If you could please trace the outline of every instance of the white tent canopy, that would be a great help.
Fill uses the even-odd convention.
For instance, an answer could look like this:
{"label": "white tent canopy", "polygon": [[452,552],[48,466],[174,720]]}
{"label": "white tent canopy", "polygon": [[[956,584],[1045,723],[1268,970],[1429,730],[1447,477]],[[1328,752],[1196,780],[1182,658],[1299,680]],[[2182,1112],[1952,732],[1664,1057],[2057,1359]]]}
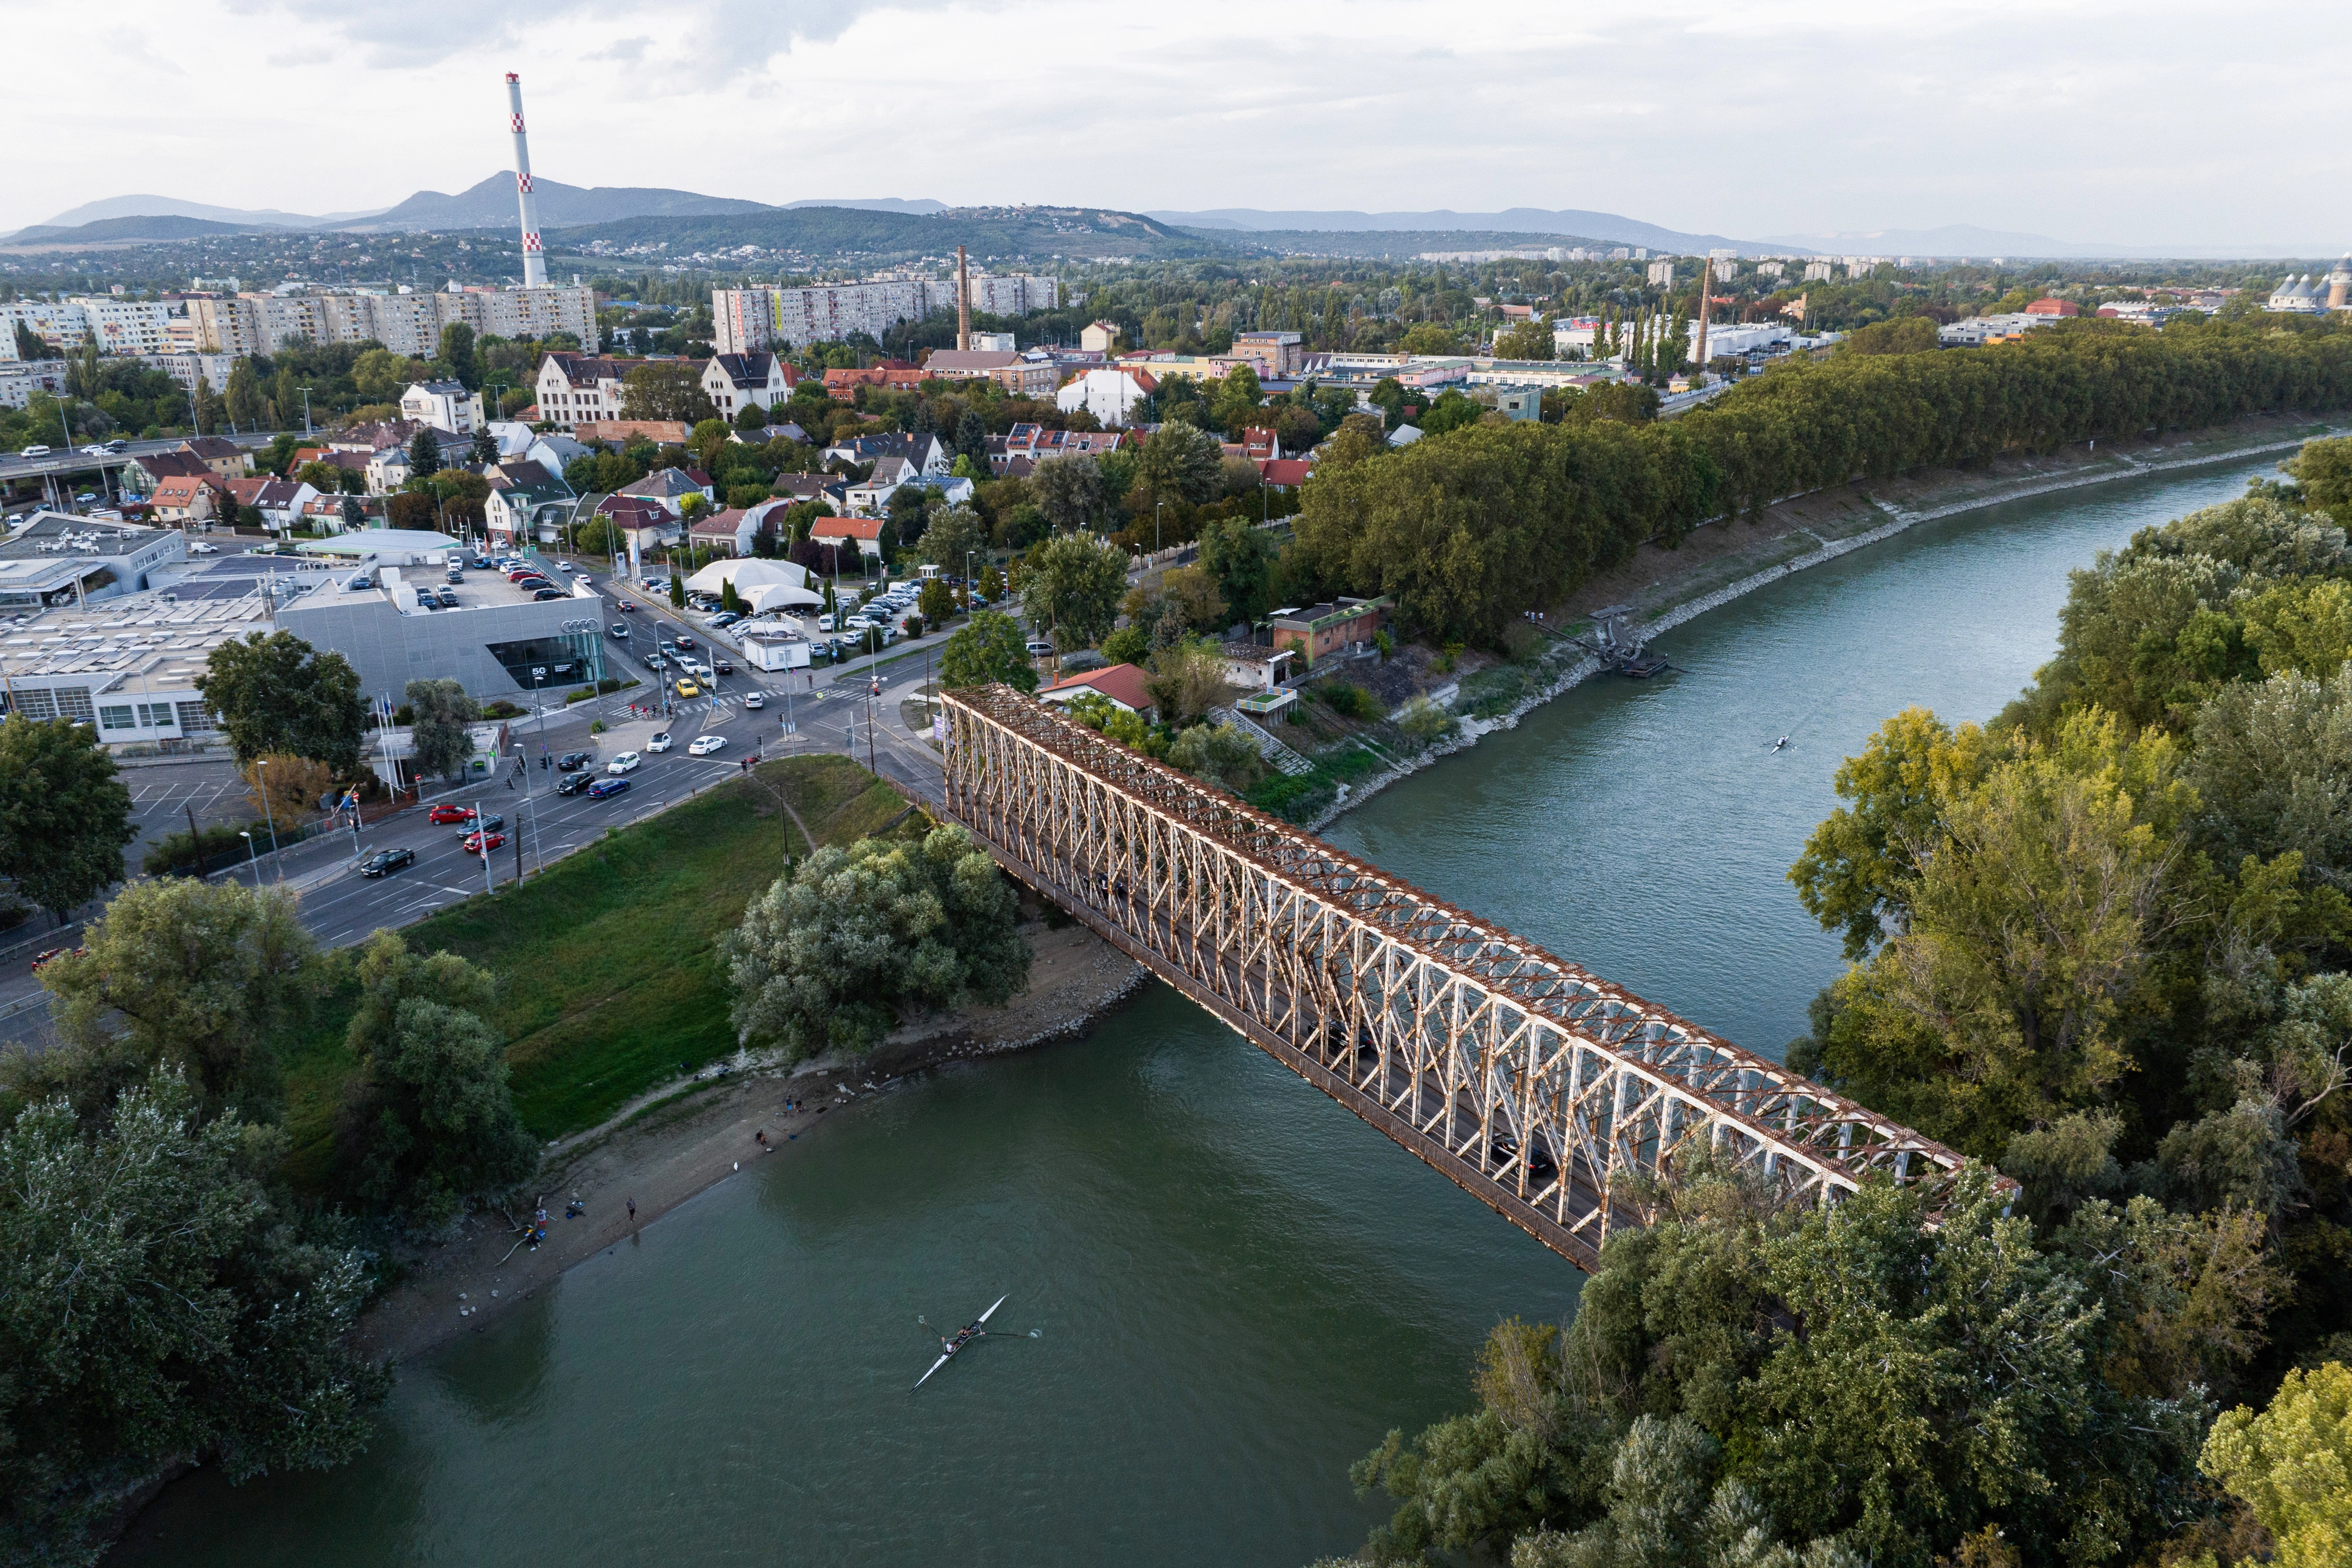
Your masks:
{"label": "white tent canopy", "polygon": [[805,588],[809,578],[806,570],[789,561],[730,558],[712,563],[686,580],[688,591],[716,594],[721,592],[723,584],[731,580],[739,595],[748,598],[754,588],[773,585]]}
{"label": "white tent canopy", "polygon": [[752,614],[761,615],[801,608],[817,607],[823,603],[822,595],[809,589],[784,583],[771,583],[745,590],[739,583],[738,593]]}

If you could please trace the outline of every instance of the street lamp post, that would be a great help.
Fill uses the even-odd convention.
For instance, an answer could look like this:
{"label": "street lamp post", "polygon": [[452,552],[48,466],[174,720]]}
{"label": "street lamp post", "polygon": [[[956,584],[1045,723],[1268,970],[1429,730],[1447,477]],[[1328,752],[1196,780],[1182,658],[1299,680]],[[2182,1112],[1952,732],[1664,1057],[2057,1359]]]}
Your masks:
{"label": "street lamp post", "polygon": [[255,890],[258,891],[261,885],[258,872],[257,856],[253,839],[249,831],[239,830],[239,836],[247,841],[248,847],[249,863],[253,874]]}
{"label": "street lamp post", "polygon": [[257,780],[260,786],[273,852],[273,860],[277,869],[278,881],[283,881],[283,865],[274,831],[274,814],[270,806],[266,777],[260,770],[266,768],[268,760],[266,757],[256,758]]}

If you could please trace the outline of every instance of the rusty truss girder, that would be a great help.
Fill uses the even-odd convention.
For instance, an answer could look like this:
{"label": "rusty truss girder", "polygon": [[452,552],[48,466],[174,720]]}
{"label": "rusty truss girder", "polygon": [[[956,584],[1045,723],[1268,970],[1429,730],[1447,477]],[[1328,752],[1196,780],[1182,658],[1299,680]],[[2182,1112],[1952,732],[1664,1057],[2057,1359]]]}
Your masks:
{"label": "rusty truss girder", "polygon": [[1942,1183],[1962,1160],[1953,1152],[1246,805],[1113,742],[1004,685],[946,695],[946,809],[1014,873],[1239,1031],[1580,1267],[1591,1268],[1611,1229],[1647,1222],[1635,1188],[1677,1149],[1702,1143],[1771,1176],[1794,1198],[1830,1203],[1872,1177]]}

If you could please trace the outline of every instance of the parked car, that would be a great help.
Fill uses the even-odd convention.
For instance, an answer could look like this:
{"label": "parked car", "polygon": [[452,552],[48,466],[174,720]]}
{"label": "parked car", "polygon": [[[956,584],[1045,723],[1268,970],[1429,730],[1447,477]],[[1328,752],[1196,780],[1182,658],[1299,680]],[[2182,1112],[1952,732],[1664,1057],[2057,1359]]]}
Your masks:
{"label": "parked car", "polygon": [[204,555],[217,554],[219,547],[209,542],[198,540],[191,543],[188,547],[190,554]]}
{"label": "parked car", "polygon": [[558,758],[555,766],[558,771],[568,772],[577,771],[594,760],[594,752],[586,750],[574,750],[564,754]]}
{"label": "parked car", "polygon": [[756,711],[764,708],[764,696],[761,692],[754,691],[746,695],[743,700],[745,709]]}
{"label": "parked car", "polygon": [[362,862],[360,868],[363,876],[371,878],[382,877],[393,869],[415,863],[416,858],[415,851],[409,848],[383,849]]}
{"label": "parked car", "polygon": [[708,623],[712,628],[722,629],[736,623],[745,618],[741,615],[732,612],[723,612],[711,617]]}
{"label": "parked car", "polygon": [[1025,644],[1025,651],[1034,657],[1044,657],[1051,655],[1054,651],[1052,643],[1044,640],[1032,638]]}
{"label": "parked car", "polygon": [[563,599],[569,596],[563,591],[550,587],[541,587],[534,591],[532,597],[535,602]]}
{"label": "parked car", "polygon": [[688,755],[698,758],[710,755],[723,748],[727,744],[727,737],[718,734],[706,734],[697,737],[688,747]]}
{"label": "parked car", "polygon": [[643,758],[635,751],[625,751],[613,758],[607,765],[606,772],[613,775],[621,775],[634,770],[641,765]]}
{"label": "parked car", "polygon": [[680,679],[676,684],[676,695],[680,698],[694,698],[700,695],[700,687],[691,679]]}
{"label": "parked car", "polygon": [[822,614],[817,618],[816,628],[820,632],[832,632],[836,630],[835,616],[832,614]]}
{"label": "parked car", "polygon": [[656,734],[646,744],[645,749],[650,752],[666,752],[672,748],[674,742],[669,731],[662,731]]}
{"label": "parked car", "polygon": [[599,800],[625,791],[629,787],[630,781],[625,778],[605,778],[598,779],[590,786],[587,792],[591,799]]}
{"label": "parked car", "polygon": [[556,789],[557,795],[566,797],[578,794],[587,789],[593,780],[594,776],[584,771],[568,774],[557,781]]}
{"label": "parked car", "polygon": [[481,832],[467,835],[462,841],[461,846],[468,854],[484,854],[501,847],[507,842],[507,836],[500,832],[489,831],[486,841]]}
{"label": "parked car", "polygon": [[469,823],[475,819],[475,810],[470,807],[443,802],[433,807],[428,810],[427,819],[432,824]]}
{"label": "parked car", "polygon": [[437,594],[437,601],[444,609],[453,609],[458,607],[459,601],[453,590],[444,586]]}

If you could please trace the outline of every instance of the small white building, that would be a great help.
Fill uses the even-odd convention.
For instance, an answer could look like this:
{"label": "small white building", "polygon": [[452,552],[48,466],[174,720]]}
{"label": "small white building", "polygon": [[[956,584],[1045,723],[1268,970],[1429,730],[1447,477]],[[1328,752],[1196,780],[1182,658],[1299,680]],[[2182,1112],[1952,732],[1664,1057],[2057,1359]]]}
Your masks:
{"label": "small white building", "polygon": [[452,434],[469,435],[485,423],[479,394],[468,392],[461,383],[452,381],[412,383],[400,400],[401,417]]}
{"label": "small white building", "polygon": [[700,384],[720,416],[731,423],[744,407],[755,405],[772,410],[789,398],[794,378],[781,357],[768,351],[715,354],[704,366]]}
{"label": "small white building", "polygon": [[794,625],[780,624],[752,624],[739,628],[737,633],[746,662],[755,668],[769,672],[806,668],[811,663],[812,643]]}
{"label": "small white building", "polygon": [[1062,386],[1055,394],[1056,406],[1066,414],[1084,408],[1106,427],[1129,425],[1134,411],[1156,391],[1157,382],[1150,371],[1119,367],[1087,371]]}
{"label": "small white building", "polygon": [[1114,350],[1121,334],[1121,329],[1117,324],[1098,319],[1081,329],[1081,350],[1100,353],[1108,353]]}

